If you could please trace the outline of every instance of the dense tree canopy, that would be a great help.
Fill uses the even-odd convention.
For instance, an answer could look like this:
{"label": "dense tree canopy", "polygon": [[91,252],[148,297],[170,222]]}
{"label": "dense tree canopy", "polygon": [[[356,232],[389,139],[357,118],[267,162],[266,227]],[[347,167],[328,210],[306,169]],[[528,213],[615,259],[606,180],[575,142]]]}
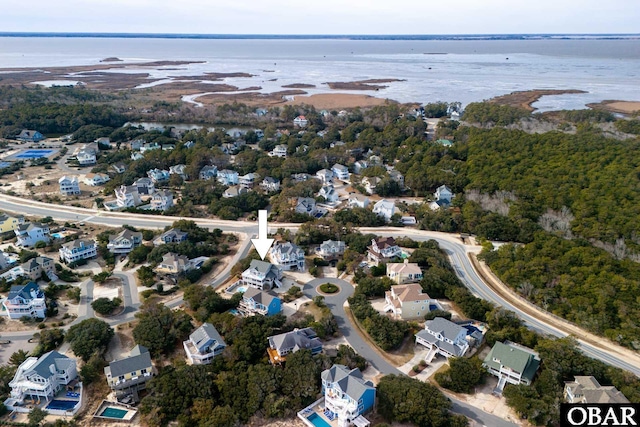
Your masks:
{"label": "dense tree canopy", "polygon": [[82,321],[78,324],[71,327],[67,332],[66,339],[70,344],[71,348],[76,355],[80,357],[86,362],[92,355],[96,354],[101,355],[106,349],[111,339],[114,335],[114,330],[105,322],[96,318],[91,318]]}

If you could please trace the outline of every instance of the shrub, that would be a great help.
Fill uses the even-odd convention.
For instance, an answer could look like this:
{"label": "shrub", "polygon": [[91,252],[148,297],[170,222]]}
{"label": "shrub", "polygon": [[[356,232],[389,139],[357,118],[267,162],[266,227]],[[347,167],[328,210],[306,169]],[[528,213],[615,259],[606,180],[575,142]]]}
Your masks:
{"label": "shrub", "polygon": [[333,284],[329,283],[324,283],[326,284],[320,285],[320,290],[325,293],[330,294],[331,294],[335,293],[339,291],[339,287]]}
{"label": "shrub", "polygon": [[122,304],[122,300],[116,297],[111,300],[108,298],[99,298],[95,300],[91,303],[92,308],[98,313],[104,315],[109,315],[117,308]]}

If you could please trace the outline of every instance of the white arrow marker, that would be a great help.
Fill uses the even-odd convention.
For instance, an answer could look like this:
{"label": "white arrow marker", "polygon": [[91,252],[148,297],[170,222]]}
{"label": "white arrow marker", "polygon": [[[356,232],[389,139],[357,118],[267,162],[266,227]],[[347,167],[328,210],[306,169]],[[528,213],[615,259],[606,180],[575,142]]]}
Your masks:
{"label": "white arrow marker", "polygon": [[251,239],[252,242],[256,250],[260,256],[263,261],[273,243],[274,239],[267,238],[268,234],[267,210],[258,210],[258,239]]}

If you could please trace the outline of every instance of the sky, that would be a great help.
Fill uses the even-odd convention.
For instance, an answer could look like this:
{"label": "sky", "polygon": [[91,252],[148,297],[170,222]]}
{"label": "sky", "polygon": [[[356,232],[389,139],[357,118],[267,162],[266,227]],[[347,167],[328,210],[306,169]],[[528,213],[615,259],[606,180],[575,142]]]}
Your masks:
{"label": "sky", "polygon": [[1,32],[72,32],[234,34],[461,34],[620,33],[640,33],[640,1],[636,0],[429,0],[413,1],[373,0],[324,0],[318,1],[268,0],[0,0]]}

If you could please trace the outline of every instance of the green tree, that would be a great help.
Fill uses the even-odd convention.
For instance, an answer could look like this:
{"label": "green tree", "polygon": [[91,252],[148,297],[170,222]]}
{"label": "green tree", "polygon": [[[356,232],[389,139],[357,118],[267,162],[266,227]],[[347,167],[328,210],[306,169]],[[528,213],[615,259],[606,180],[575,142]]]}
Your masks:
{"label": "green tree", "polygon": [[155,356],[171,351],[177,339],[184,331],[185,323],[181,312],[174,313],[171,309],[162,304],[152,301],[146,301],[136,315],[138,322],[133,331],[133,335],[136,342],[148,348],[151,353]]}
{"label": "green tree", "polygon": [[483,383],[487,373],[486,369],[482,365],[482,361],[476,357],[469,358],[455,357],[449,359],[449,369],[446,371],[438,372],[435,377],[436,381],[442,386],[455,392],[462,393],[470,393],[474,391],[474,387]]}
{"label": "green tree", "polygon": [[91,307],[98,313],[104,315],[109,315],[122,304],[122,300],[116,297],[111,299],[104,297],[103,298],[99,298],[95,300],[91,303]]}
{"label": "green tree", "polygon": [[25,350],[19,349],[10,356],[9,363],[14,366],[18,366],[23,362],[29,357],[29,353]]}
{"label": "green tree", "polygon": [[74,287],[72,288],[67,290],[66,294],[67,298],[75,302],[76,304],[80,302],[81,294],[81,289],[78,287]]}
{"label": "green tree", "polygon": [[105,322],[95,318],[91,318],[82,321],[78,324],[72,326],[67,333],[66,339],[70,344],[71,348],[76,355],[80,357],[86,362],[95,354],[101,355],[106,349],[110,341],[114,335],[114,330]]}
{"label": "green tree", "polygon": [[32,408],[28,415],[28,423],[29,427],[36,427],[40,426],[48,414],[45,410],[36,407]]}

